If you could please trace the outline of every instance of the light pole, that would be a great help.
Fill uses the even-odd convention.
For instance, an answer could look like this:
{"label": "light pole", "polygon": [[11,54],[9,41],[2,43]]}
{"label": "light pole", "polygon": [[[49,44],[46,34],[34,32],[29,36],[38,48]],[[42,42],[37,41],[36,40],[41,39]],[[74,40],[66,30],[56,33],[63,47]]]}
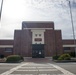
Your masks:
{"label": "light pole", "polygon": [[2,10],[3,4],[3,0],[1,2],[0,14],[0,21],[1,19]]}
{"label": "light pole", "polygon": [[75,47],[74,46],[75,50],[75,58],[76,56],[76,46],[75,35],[74,26],[73,22],[73,18],[72,15],[73,17],[72,13],[71,4],[69,0],[69,5],[70,11],[71,21],[73,34],[74,43]]}

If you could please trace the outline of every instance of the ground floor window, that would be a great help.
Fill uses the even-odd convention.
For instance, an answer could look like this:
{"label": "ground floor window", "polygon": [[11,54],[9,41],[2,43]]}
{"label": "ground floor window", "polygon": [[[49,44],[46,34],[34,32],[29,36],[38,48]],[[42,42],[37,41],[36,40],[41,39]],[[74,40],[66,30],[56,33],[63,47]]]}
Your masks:
{"label": "ground floor window", "polygon": [[13,52],[13,48],[5,48],[5,52]]}
{"label": "ground floor window", "polygon": [[70,47],[64,47],[64,50],[70,50]]}
{"label": "ground floor window", "polygon": [[65,53],[70,52],[71,52],[71,48],[69,47],[64,47],[63,49]]}

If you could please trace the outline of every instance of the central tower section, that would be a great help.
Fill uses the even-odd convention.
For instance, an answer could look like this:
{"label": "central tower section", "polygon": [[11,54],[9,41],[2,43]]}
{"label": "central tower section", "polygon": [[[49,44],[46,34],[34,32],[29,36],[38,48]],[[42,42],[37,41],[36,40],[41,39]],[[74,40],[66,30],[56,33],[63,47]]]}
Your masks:
{"label": "central tower section", "polygon": [[[51,56],[52,55],[54,50],[56,49],[54,49],[55,47],[55,35],[54,28],[54,24],[55,23],[51,22],[43,21],[45,22],[41,21],[36,21],[38,22],[34,21],[35,22],[23,22],[22,25],[22,30],[25,32],[23,33],[27,32],[27,36],[25,33],[24,35],[26,35],[26,37],[29,37],[25,39],[29,39],[24,42],[27,44],[23,44],[26,46],[23,46],[28,48],[28,52],[29,51],[33,52],[31,54],[29,53],[32,57],[37,58],[41,58],[47,56]],[[30,36],[31,33],[31,38]]]}
{"label": "central tower section", "polygon": [[32,35],[32,57],[39,58],[44,57],[44,34],[45,30],[41,28],[33,28],[35,29],[31,29]]}
{"label": "central tower section", "polygon": [[32,34],[32,44],[44,44],[44,34],[45,30],[40,28],[35,28],[31,30]]}

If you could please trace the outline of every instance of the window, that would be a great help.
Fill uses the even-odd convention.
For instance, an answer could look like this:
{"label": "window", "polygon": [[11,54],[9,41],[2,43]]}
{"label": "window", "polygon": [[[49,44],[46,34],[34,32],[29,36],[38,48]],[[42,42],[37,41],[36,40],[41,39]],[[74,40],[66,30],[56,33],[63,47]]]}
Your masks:
{"label": "window", "polygon": [[41,36],[41,34],[38,35]]}
{"label": "window", "polygon": [[41,45],[41,42],[40,43]]}
{"label": "window", "polygon": [[70,50],[70,47],[64,47],[64,50]]}
{"label": "window", "polygon": [[37,34],[34,35],[37,37]]}
{"label": "window", "polygon": [[14,50],[11,48],[7,48],[6,47],[5,52],[12,52]]}
{"label": "window", "polygon": [[35,34],[36,38],[38,36],[41,36],[41,34]]}

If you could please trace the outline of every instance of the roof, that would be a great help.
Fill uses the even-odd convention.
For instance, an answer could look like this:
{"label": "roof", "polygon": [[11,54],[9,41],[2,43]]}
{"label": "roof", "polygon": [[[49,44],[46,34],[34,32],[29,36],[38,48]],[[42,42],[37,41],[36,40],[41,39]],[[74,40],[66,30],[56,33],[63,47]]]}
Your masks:
{"label": "roof", "polygon": [[52,21],[23,21],[22,24],[22,29],[27,28],[53,28],[54,30],[54,22]]}

